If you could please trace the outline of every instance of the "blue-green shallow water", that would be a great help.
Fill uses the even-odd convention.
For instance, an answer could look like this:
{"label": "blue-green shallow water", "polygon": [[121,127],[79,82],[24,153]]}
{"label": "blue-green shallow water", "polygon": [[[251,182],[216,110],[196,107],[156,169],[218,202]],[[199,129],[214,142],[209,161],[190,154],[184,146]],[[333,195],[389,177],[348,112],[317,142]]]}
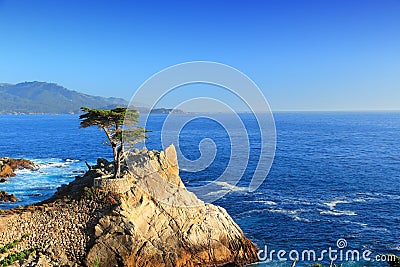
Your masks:
{"label": "blue-green shallow water", "polygon": [[[245,190],[254,172],[259,154],[260,134],[253,116],[245,114],[241,116],[250,135],[250,161],[243,178],[236,187],[221,186],[221,190],[233,190],[214,204],[223,206],[239,225],[247,236],[261,248],[267,245],[269,250],[299,250],[311,249],[319,252],[330,247],[337,250],[336,241],[340,238],[345,238],[349,246],[344,249],[369,250],[373,251],[372,257],[380,253],[400,253],[400,113],[276,113],[275,117],[277,132],[277,151],[271,171],[266,180],[256,192],[250,194]],[[98,156],[111,157],[110,148],[102,144],[103,133],[97,129],[78,129],[79,123],[76,115],[0,115],[0,156],[21,157],[35,160],[42,167],[38,172],[20,171],[16,177],[0,185],[0,189],[16,194],[22,201],[12,204],[0,204],[0,208],[4,209],[40,201],[50,196],[58,185],[72,180],[77,171],[85,170],[84,160],[94,163]],[[181,168],[181,176],[188,188],[207,182],[220,175],[227,166],[231,150],[228,134],[221,125],[206,119],[196,119],[186,125],[180,135],[180,146],[186,158],[195,159],[201,156],[197,146],[204,137],[213,139],[218,150],[215,161],[205,170],[193,174]],[[147,144],[149,148],[160,149],[160,130],[166,115],[151,115],[147,127],[153,131]],[[344,266],[388,266],[381,262],[346,262]],[[290,262],[272,261],[265,266],[290,266]],[[299,262],[296,266],[305,266],[306,262]]]}

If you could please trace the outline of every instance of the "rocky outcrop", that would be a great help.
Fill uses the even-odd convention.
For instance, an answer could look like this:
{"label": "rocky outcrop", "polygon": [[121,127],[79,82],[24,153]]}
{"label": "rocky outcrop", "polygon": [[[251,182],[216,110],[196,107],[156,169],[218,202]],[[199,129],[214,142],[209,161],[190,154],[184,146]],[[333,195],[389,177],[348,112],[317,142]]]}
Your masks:
{"label": "rocky outcrop", "polygon": [[[6,233],[14,232],[3,225],[12,225],[13,229],[23,229],[34,232],[29,238],[30,244],[47,244],[37,256],[29,258],[32,263],[51,258],[50,266],[56,264],[56,255],[62,255],[62,262],[58,261],[58,265],[111,266],[219,266],[239,266],[257,261],[257,247],[246,238],[239,227],[223,208],[203,202],[186,189],[180,178],[175,148],[171,146],[164,151],[137,150],[126,158],[126,164],[123,170],[124,176],[119,187],[123,193],[116,194],[109,188],[92,188],[94,178],[103,179],[111,179],[112,166],[106,160],[99,160],[97,165],[92,167],[82,178],[78,178],[73,182],[60,188],[54,197],[41,205],[52,205],[52,208],[46,207],[46,211],[22,212],[7,223],[7,217],[0,217],[0,246],[5,244],[4,238],[8,241],[18,237],[18,233],[11,236]],[[61,234],[49,229],[63,229]],[[53,242],[44,242],[43,237]],[[51,218],[63,218],[59,220]]]}
{"label": "rocky outcrop", "polygon": [[13,194],[8,194],[8,193],[4,191],[0,191],[0,202],[14,202],[18,201],[18,198]]}
{"label": "rocky outcrop", "polygon": [[131,188],[124,194],[122,203],[112,213],[101,218],[95,228],[95,237],[94,244],[89,250],[86,260],[86,265],[92,265],[96,259],[100,260],[102,266],[216,266],[228,264],[240,265],[257,261],[257,248],[243,234],[240,228],[231,218],[223,208],[204,203],[186,189],[180,178],[175,148],[171,146],[164,151],[137,151],[129,156]]}
{"label": "rocky outcrop", "polygon": [[2,158],[0,158],[0,159],[0,177],[11,177],[15,176],[15,175],[14,171],[20,169],[35,169],[37,168],[33,162],[25,159]]}

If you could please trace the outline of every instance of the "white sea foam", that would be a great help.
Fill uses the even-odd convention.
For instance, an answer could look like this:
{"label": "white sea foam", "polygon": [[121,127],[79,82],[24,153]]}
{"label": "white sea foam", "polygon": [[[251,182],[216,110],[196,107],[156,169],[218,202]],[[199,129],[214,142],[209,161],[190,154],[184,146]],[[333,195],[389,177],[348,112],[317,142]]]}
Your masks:
{"label": "white sea foam", "polygon": [[351,203],[351,201],[345,200],[332,200],[334,201],[326,202],[323,204],[327,206],[332,210],[337,206],[335,205],[342,204],[346,204]]}
{"label": "white sea foam", "polygon": [[342,211],[331,209],[333,210],[324,211],[320,211],[321,216],[322,215],[326,215],[341,216],[356,216],[357,214],[355,212],[347,210],[342,210]]}
{"label": "white sea foam", "polygon": [[263,200],[255,200],[251,201],[246,201],[244,202],[255,203],[259,203],[264,204],[269,206],[273,206],[278,204],[277,203],[273,201]]}
{"label": "white sea foam", "polygon": [[343,220],[342,222],[345,223],[358,225],[362,227],[366,227],[369,225],[365,223],[356,222],[347,220]]}
{"label": "white sea foam", "polygon": [[16,176],[8,180],[8,182],[2,185],[6,191],[16,194],[21,199],[19,202],[12,204],[6,204],[2,207],[12,207],[12,205],[25,205],[42,200],[44,198],[54,193],[56,187],[69,182],[73,180],[76,174],[75,172],[84,169],[85,167],[83,163],[73,159],[65,160],[54,158],[49,158],[47,159],[29,159],[35,163],[35,165],[41,167],[37,170],[31,170],[25,169],[16,171]]}
{"label": "white sea foam", "polygon": [[259,202],[264,204],[267,205],[277,205],[277,203],[273,201],[259,201]]}
{"label": "white sea foam", "polygon": [[389,246],[389,249],[393,250],[400,251],[400,244],[397,245]]}
{"label": "white sea foam", "polygon": [[278,209],[270,209],[269,211],[272,213],[279,213],[288,215],[292,215],[297,214],[297,211],[296,210],[292,210]]}
{"label": "white sea foam", "polygon": [[227,183],[227,182],[216,181],[214,182],[217,186],[218,185],[226,189],[230,189],[228,190],[238,192],[242,191],[246,191],[249,189],[246,187],[241,187]]}
{"label": "white sea foam", "polygon": [[314,205],[314,203],[304,200],[291,200],[285,199],[287,200],[283,200],[283,203],[298,205]]}
{"label": "white sea foam", "polygon": [[310,222],[311,222],[309,219],[303,218],[296,215],[296,216],[293,217],[295,221]]}
{"label": "white sea foam", "polygon": [[290,210],[282,209],[269,209],[266,211],[273,213],[277,213],[285,215],[291,218],[296,221],[309,222],[311,222],[311,220],[300,216],[299,213],[307,213],[311,210],[303,209]]}
{"label": "white sea foam", "polygon": [[73,163],[80,162],[80,160],[75,159],[70,159],[68,158],[64,161]]}
{"label": "white sea foam", "polygon": [[359,203],[367,202],[369,200],[373,200],[373,198],[357,198],[353,200],[354,202]]}
{"label": "white sea foam", "polygon": [[266,212],[269,210],[267,209],[254,209],[252,210],[245,211],[239,214],[242,215],[247,215],[255,213],[261,213]]}
{"label": "white sea foam", "polygon": [[382,227],[372,227],[366,226],[364,229],[364,231],[379,232],[387,232],[390,231],[386,228]]}
{"label": "white sea foam", "polygon": [[38,165],[40,169],[51,168],[64,168],[68,166],[70,164],[74,162],[49,162],[47,163],[38,164]]}
{"label": "white sea foam", "polygon": [[400,198],[400,196],[398,195],[389,194],[381,193],[360,193],[357,195],[364,195],[366,200],[375,200],[385,198],[383,199],[399,200]]}
{"label": "white sea foam", "polygon": [[224,195],[228,193],[229,191],[230,190],[226,190],[222,189],[223,190],[212,191],[205,194],[203,195],[207,196],[220,195]]}

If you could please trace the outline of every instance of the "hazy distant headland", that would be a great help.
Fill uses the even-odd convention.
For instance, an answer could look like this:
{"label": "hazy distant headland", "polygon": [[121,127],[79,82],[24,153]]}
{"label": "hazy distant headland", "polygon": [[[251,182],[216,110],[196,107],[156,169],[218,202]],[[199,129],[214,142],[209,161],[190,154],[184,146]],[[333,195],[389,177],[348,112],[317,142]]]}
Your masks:
{"label": "hazy distant headland", "polygon": [[[35,82],[26,82],[15,84],[0,83],[0,114],[71,114],[80,113],[80,108],[83,106],[100,109],[111,109],[120,106],[128,106],[128,101],[122,98],[93,96],[68,89],[55,83],[51,83],[34,81]],[[178,109],[159,108],[150,110],[148,107],[136,107],[140,113],[154,113],[158,114],[181,113],[186,113]]]}

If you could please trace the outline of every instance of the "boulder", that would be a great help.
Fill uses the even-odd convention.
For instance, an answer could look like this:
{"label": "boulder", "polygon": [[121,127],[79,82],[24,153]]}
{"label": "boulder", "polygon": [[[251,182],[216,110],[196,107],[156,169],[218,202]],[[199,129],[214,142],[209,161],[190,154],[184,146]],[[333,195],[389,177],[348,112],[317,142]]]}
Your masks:
{"label": "boulder", "polygon": [[19,200],[14,194],[11,194],[11,195],[4,191],[0,191],[0,202],[15,202]]}
{"label": "boulder", "polygon": [[0,167],[0,177],[11,177],[15,176],[15,173],[14,173],[12,168],[7,164],[5,164]]}

